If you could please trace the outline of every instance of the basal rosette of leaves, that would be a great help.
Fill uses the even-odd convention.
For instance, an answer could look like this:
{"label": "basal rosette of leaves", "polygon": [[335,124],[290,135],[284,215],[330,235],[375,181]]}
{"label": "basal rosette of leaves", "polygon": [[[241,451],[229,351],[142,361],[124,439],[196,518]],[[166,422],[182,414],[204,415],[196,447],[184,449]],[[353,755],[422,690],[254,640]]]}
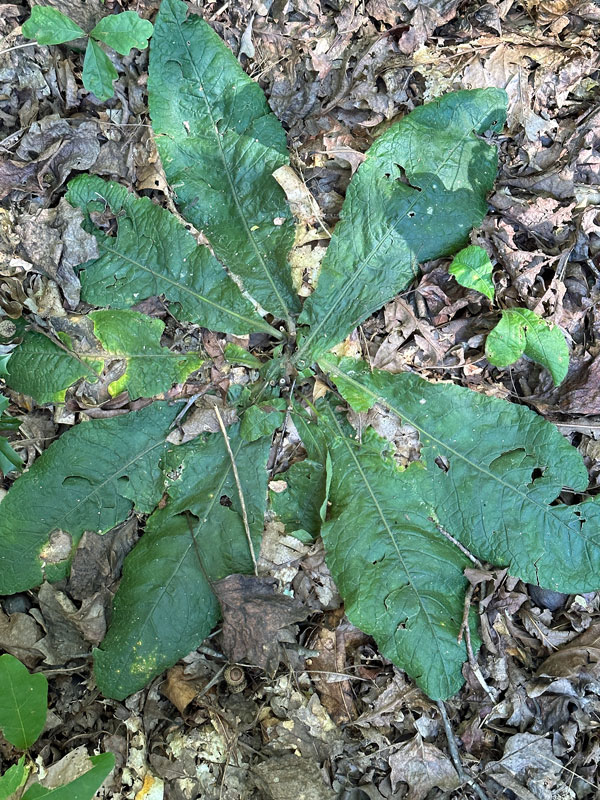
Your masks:
{"label": "basal rosette of leaves", "polygon": [[[162,0],[150,51],[149,99],[152,122],[165,172],[183,216],[206,235],[211,249],[198,244],[178,219],[146,198],[137,198],[120,185],[81,175],[69,184],[68,201],[81,208],[98,243],[99,258],[80,266],[84,302],[113,309],[90,314],[99,346],[93,358],[115,351],[130,365],[136,353],[109,340],[97,321],[155,295],[162,295],[174,317],[229,334],[266,333],[274,342],[270,359],[228,344],[226,359],[247,365],[258,380],[228,396],[241,421],[228,429],[229,451],[222,433],[207,434],[178,447],[167,440],[181,405],[158,402],[118,418],[79,423],[53,443],[15,483],[0,506],[0,593],[21,591],[66,575],[73,550],[84,530],[105,532],[134,512],[148,516],[145,532],[126,560],[108,634],[95,654],[96,679],[104,695],[123,699],[201,643],[221,615],[212,583],[228,574],[253,570],[249,536],[257,552],[267,506],[303,538],[323,536],[329,566],[352,621],[374,637],[382,651],[434,698],[446,698],[460,689],[467,646],[458,642],[467,582],[468,552],[527,581],[566,592],[597,589],[600,566],[599,506],[594,500],[568,506],[558,502],[563,486],[583,493],[589,481],[582,457],[553,426],[527,408],[446,383],[432,384],[414,374],[390,374],[328,352],[366,318],[410,284],[423,260],[452,255],[467,246],[471,229],[482,221],[497,169],[497,150],[488,138],[505,123],[506,95],[495,89],[454,92],[415,110],[379,135],[352,180],[313,294],[303,304],[293,290],[288,262],[295,228],[286,198],[271,173],[288,160],[284,131],[263,96],[210,26],[179,0]],[[415,428],[420,436],[420,459],[406,469],[398,468],[391,445],[367,429],[359,441],[343,410],[366,411],[377,403]],[[308,457],[284,472],[285,491],[267,496],[267,460],[287,410],[301,436]],[[62,341],[61,358],[76,368],[48,392],[65,390],[84,368],[99,371],[104,366]],[[13,357],[13,374],[26,374],[27,338]],[[327,398],[311,403],[314,376],[329,386]],[[150,397],[159,390],[144,375],[134,385]],[[160,331],[153,332],[152,356],[160,355]],[[477,622],[471,614],[472,642],[477,645]],[[183,380],[192,364],[176,374]],[[293,398],[279,387],[294,387]]]}

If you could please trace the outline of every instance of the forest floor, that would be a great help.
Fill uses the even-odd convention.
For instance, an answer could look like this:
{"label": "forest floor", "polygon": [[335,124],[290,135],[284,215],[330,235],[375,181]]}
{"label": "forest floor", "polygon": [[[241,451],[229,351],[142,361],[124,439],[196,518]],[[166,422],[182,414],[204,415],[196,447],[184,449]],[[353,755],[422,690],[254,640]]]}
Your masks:
{"label": "forest floor", "polygon": [[[121,703],[100,697],[92,676],[91,649],[102,637],[123,558],[139,535],[135,517],[103,537],[89,536],[68,581],[0,599],[0,647],[49,677],[51,709],[46,730],[32,751],[41,771],[76,749],[116,754],[117,767],[97,796],[114,799],[322,800],[416,800],[481,797],[526,800],[572,800],[600,796],[600,594],[565,596],[523,584],[501,571],[483,571],[473,579],[483,641],[476,671],[465,665],[465,688],[445,704],[447,716],[377,651],[375,643],[345,620],[340,598],[325,565],[322,546],[267,532],[260,565],[312,610],[308,619],[280,633],[297,655],[272,677],[244,666],[241,687],[224,680],[219,634],[149,686]],[[271,107],[286,129],[294,167],[315,199],[326,228],[335,226],[348,182],[373,139],[391,123],[428,100],[455,89],[498,86],[509,92],[508,124],[499,136],[500,170],[484,223],[471,240],[485,247],[495,263],[496,308],[525,306],[563,329],[570,348],[569,374],[557,388],[545,369],[524,358],[508,369],[493,368],[483,356],[485,338],[500,316],[483,295],[462,288],[448,273],[448,258],[425,264],[414,286],[364,323],[348,343],[378,367],[398,372],[405,368],[524,404],[553,422],[586,459],[592,496],[600,484],[600,4],[572,0],[218,0],[194,9],[214,27],[265,91]],[[66,182],[82,170],[115,180],[165,206],[170,199],[150,132],[146,93],[148,50],[117,58],[116,97],[103,104],[81,87],[82,54],[67,46],[25,46],[19,29],[31,11],[27,3],[4,3],[0,12],[0,306],[11,319],[23,315],[39,325],[78,310],[78,282],[72,267],[87,257],[74,211],[63,198]],[[62,404],[40,406],[9,389],[10,412],[23,422],[11,441],[28,466],[58,436],[82,418],[108,417],[128,411],[128,397],[94,397],[75,389]],[[152,21],[160,1],[48,0],[87,30],[108,11],[135,10]],[[205,389],[223,398],[232,377],[222,358],[223,337],[202,329],[197,337],[214,361]],[[316,268],[321,253],[314,242],[301,254],[304,273]],[[14,763],[15,753],[0,737],[0,767]],[[145,312],[165,317],[162,303],[148,301]],[[546,678],[543,666],[551,656],[559,678]],[[262,623],[248,618],[248,636]]]}

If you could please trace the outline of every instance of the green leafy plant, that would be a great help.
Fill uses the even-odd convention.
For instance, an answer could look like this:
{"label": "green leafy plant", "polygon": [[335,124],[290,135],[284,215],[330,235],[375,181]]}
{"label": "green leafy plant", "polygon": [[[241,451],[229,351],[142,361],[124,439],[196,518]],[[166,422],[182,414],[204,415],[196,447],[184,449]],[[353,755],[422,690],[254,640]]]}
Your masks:
{"label": "green leafy plant", "polygon": [[[0,655],[0,728],[6,740],[20,750],[28,750],[41,735],[46,721],[48,686],[45,676],[41,673],[31,674],[23,664],[10,654]],[[24,755],[0,777],[0,799],[9,798],[24,800],[36,800],[50,794],[57,800],[72,798],[90,800],[114,767],[115,761],[113,753],[106,753],[90,757],[91,769],[64,786],[50,790],[37,783],[33,783],[22,793],[31,769]]]}
{"label": "green leafy plant", "polygon": [[99,44],[101,42],[122,55],[127,56],[132,48],[145,49],[152,34],[153,26],[148,20],[141,19],[135,11],[128,11],[103,17],[89,33],[84,32],[74,21],[54,7],[37,5],[32,8],[31,15],[22,27],[22,33],[25,38],[34,39],[41,45],[56,45],[88,37],[82,76],[84,87],[103,102],[114,95],[113,82],[118,78],[118,73],[109,57]]}
{"label": "green leafy plant", "polygon": [[[485,351],[488,361],[498,367],[505,367],[515,363],[523,354],[548,369],[555,385],[560,384],[567,375],[569,360],[569,350],[564,335],[558,326],[552,325],[531,310],[523,308],[511,308],[503,311],[500,321],[487,337]],[[455,255],[450,266],[449,271],[461,285],[481,292],[493,301],[495,290],[492,280],[492,265],[486,250],[478,246],[468,246]]]}
{"label": "green leafy plant", "polygon": [[[497,170],[497,150],[485,135],[502,129],[506,111],[506,93],[495,89],[454,92],[415,110],[378,137],[352,180],[314,291],[303,305],[294,291],[287,259],[294,240],[294,222],[284,194],[271,174],[288,160],[284,132],[261,92],[213,30],[179,0],[162,0],[151,45],[149,87],[150,112],[162,163],[182,214],[208,237],[211,249],[199,244],[175,217],[146,198],[137,198],[122,186],[83,174],[70,183],[67,197],[83,214],[98,243],[99,257],[81,266],[82,298],[91,305],[126,310],[147,297],[162,295],[173,317],[228,334],[260,334],[261,349],[251,353],[230,342],[225,358],[249,366],[253,382],[228,393],[240,422],[176,447],[168,439],[179,408],[160,400],[123,416],[79,424],[56,440],[12,486],[0,507],[0,593],[21,591],[68,574],[69,558],[54,555],[53,537],[69,534],[73,549],[85,530],[105,532],[134,512],[148,515],[144,534],[126,559],[108,633],[94,655],[96,680],[103,694],[123,699],[198,645],[220,619],[214,581],[255,567],[267,502],[267,463],[275,430],[290,416],[302,439],[307,457],[279,476],[280,491],[270,493],[271,510],[304,540],[322,535],[328,564],[344,599],[348,618],[374,637],[383,653],[414,678],[432,698],[446,698],[460,689],[467,644],[460,640],[467,583],[463,570],[478,559],[502,566],[524,580],[566,592],[596,589],[600,564],[599,505],[594,499],[570,506],[559,501],[562,487],[584,493],[589,479],[581,456],[553,426],[527,408],[447,383],[432,384],[412,373],[392,374],[329,352],[359,324],[412,282],[420,261],[453,255],[466,246],[471,228],[480,224]],[[363,426],[360,437],[346,419],[347,406],[362,413],[377,405],[414,427],[419,437],[420,459],[403,470],[397,465],[392,444]],[[58,388],[43,371],[37,394],[60,392],[78,376],[70,372]],[[24,371],[17,350],[8,362],[8,384]],[[312,402],[315,377],[329,389],[325,397]],[[469,624],[471,642],[477,647],[477,623],[472,613]],[[113,215],[116,235],[102,225]],[[102,340],[102,355],[114,349]],[[132,354],[116,347],[125,362]]]}
{"label": "green leafy plant", "polygon": [[569,350],[564,335],[558,326],[549,323],[534,312],[525,308],[512,308],[503,311],[500,321],[487,337],[485,350],[487,359],[496,366],[503,367],[513,364],[523,355],[547,368],[550,372],[555,385],[560,384],[567,375],[569,360]]}

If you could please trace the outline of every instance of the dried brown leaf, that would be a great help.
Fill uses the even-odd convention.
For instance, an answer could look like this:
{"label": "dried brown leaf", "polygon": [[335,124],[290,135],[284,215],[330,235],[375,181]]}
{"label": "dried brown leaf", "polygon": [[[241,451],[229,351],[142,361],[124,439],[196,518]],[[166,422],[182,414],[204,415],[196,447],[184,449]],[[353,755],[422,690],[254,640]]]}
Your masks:
{"label": "dried brown leaf", "polygon": [[541,676],[574,678],[583,674],[598,677],[600,673],[600,625],[596,623],[591,625],[588,629],[552,654],[540,665],[537,674]]}
{"label": "dried brown leaf", "polygon": [[405,800],[423,800],[434,787],[447,791],[456,790],[460,785],[460,779],[451,761],[443,752],[433,745],[424,741],[418,733],[413,739],[393,752],[390,756],[389,761],[391,768],[391,781],[394,792],[400,781],[408,784],[408,792]]}
{"label": "dried brown leaf", "polygon": [[281,656],[280,645],[283,631],[287,626],[305,619],[311,611],[289,596],[276,594],[277,581],[271,578],[234,574],[217,582],[214,587],[223,611],[223,650],[232,662],[246,662],[264,669],[267,674],[274,674],[278,668]]}

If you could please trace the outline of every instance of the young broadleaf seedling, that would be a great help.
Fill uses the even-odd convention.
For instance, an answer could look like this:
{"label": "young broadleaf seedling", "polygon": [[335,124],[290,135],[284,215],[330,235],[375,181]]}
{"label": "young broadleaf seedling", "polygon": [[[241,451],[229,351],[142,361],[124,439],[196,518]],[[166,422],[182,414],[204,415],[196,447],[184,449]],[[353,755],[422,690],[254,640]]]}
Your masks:
{"label": "young broadleaf seedling", "polygon": [[[486,340],[485,354],[489,362],[499,367],[512,366],[523,354],[548,369],[555,385],[560,384],[567,375],[569,360],[569,351],[565,337],[559,327],[551,324],[529,309],[521,308],[511,308],[503,311],[500,321],[489,334]],[[468,246],[455,255],[449,268],[449,272],[454,275],[460,285],[481,292],[493,302],[495,291],[492,276],[493,266],[485,249],[478,246]]]}
{"label": "young broadleaf seedling", "polygon": [[[253,553],[259,550],[267,499],[267,463],[274,433],[288,413],[301,436],[308,457],[280,476],[287,488],[273,499],[272,510],[305,539],[322,535],[329,567],[344,599],[348,617],[376,640],[383,654],[408,673],[433,699],[446,698],[460,689],[467,650],[461,631],[467,582],[463,571],[477,559],[506,567],[513,576],[567,593],[597,589],[600,565],[599,504],[593,500],[570,506],[558,501],[563,485],[584,492],[589,479],[581,456],[553,426],[527,408],[447,383],[432,384],[412,373],[392,374],[329,352],[357,326],[412,283],[421,261],[451,256],[467,246],[470,230],[481,223],[497,170],[497,149],[488,139],[504,125],[507,97],[500,89],[456,91],[416,109],[377,137],[351,182],[313,294],[302,304],[293,286],[287,260],[294,241],[294,221],[284,194],[271,173],[288,162],[285,132],[259,89],[211,27],[179,0],[162,0],[150,49],[149,109],[163,167],[182,215],[208,238],[211,250],[200,244],[171,213],[115,184],[84,174],[70,182],[67,199],[84,212],[87,229],[97,237],[99,257],[81,266],[82,298],[91,305],[126,310],[147,297],[162,295],[174,317],[225,333],[270,336],[273,350],[242,356],[254,381],[228,394],[242,422],[175,447],[167,439],[179,408],[160,400],[123,416],[78,424],[55,441],[12,486],[0,507],[0,594],[22,591],[68,573],[69,557],[57,564],[46,556],[55,531],[69,534],[74,549],[84,530],[105,532],[134,512],[148,515],[144,534],[126,559],[108,633],[95,653],[95,676],[103,694],[123,699],[196,647],[218,622],[221,609],[211,586],[228,574],[253,571]],[[415,428],[420,438],[420,459],[404,470],[397,467],[392,445],[367,428],[358,441],[343,409],[365,412],[377,404]],[[109,235],[93,221],[113,213],[117,235]],[[315,404],[312,391],[316,379],[330,391]],[[22,377],[24,356],[14,355],[13,367]],[[477,624],[471,615],[470,639],[477,648]],[[225,354],[234,362],[241,357],[237,344]],[[112,349],[95,328],[104,353]]]}
{"label": "young broadleaf seedling", "polygon": [[153,26],[148,20],[142,19],[133,10],[103,17],[89,33],[84,32],[82,28],[62,12],[50,6],[34,5],[28,20],[22,25],[22,35],[28,39],[35,39],[40,45],[56,45],[88,37],[83,68],[82,79],[84,87],[102,101],[108,100],[114,95],[113,83],[118,77],[117,71],[109,57],[98,43],[102,42],[121,55],[128,55],[132,48],[145,49],[152,34]]}
{"label": "young broadleaf seedling", "polygon": [[[19,660],[10,654],[0,655],[0,729],[5,739],[19,750],[28,750],[40,736],[46,723],[47,709],[48,683],[44,675],[40,673],[31,674]],[[0,799],[35,800],[48,794],[53,794],[57,797],[91,800],[114,766],[116,761],[112,752],[89,757],[90,768],[78,777],[66,784],[51,791],[37,783],[32,783],[22,795],[19,791],[26,783],[31,767],[24,754],[18,761],[0,776]]]}

